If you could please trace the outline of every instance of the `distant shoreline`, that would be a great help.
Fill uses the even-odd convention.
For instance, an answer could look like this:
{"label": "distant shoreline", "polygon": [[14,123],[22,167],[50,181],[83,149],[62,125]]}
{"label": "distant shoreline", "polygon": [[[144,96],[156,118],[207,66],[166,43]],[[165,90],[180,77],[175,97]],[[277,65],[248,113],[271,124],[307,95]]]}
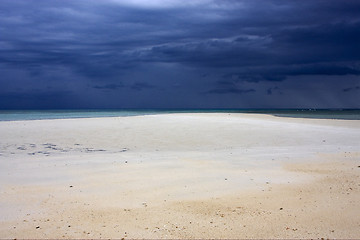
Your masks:
{"label": "distant shoreline", "polygon": [[360,120],[360,109],[187,109],[118,109],[95,109],[73,110],[65,110],[0,110],[0,121],[13,121],[32,120],[55,119],[65,119],[111,117],[122,117],[159,114],[182,113],[241,113],[262,114],[266,114],[281,117],[301,118],[324,119],[358,120]]}

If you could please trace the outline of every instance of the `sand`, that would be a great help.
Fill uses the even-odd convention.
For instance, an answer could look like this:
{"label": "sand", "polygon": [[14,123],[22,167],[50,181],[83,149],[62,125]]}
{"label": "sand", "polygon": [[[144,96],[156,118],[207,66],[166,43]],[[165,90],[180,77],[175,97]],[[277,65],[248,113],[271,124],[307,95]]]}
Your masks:
{"label": "sand", "polygon": [[115,238],[119,239],[160,238],[166,239],[197,238],[360,238],[360,121],[283,118],[257,114],[237,114],[184,113],[110,118],[44,120],[0,122],[0,238]]}

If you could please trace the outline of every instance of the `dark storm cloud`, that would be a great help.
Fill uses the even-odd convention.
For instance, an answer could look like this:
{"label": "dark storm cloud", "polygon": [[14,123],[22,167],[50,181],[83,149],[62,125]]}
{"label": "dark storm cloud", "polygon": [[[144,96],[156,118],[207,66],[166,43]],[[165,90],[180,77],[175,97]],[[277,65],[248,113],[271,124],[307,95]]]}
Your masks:
{"label": "dark storm cloud", "polygon": [[220,88],[218,89],[213,89],[206,92],[206,93],[217,94],[230,94],[228,93],[235,94],[241,94],[255,92],[257,91],[253,89],[247,89],[231,88]]}
{"label": "dark storm cloud", "polygon": [[131,89],[133,89],[139,91],[146,89],[150,89],[156,87],[153,85],[149,84],[145,82],[138,82],[134,83],[131,87]]}
{"label": "dark storm cloud", "polygon": [[[131,97],[138,91],[148,89],[163,89],[163,97],[177,96],[177,103],[183,101],[185,92],[193,102],[200,100],[193,94],[206,92],[220,95],[235,94],[251,95],[263,92],[264,96],[273,95],[275,88],[271,84],[299,79],[303,76],[315,79],[319,76],[326,80],[337,76],[340,90],[352,85],[341,80],[360,75],[360,0],[337,1],[333,0],[306,1],[300,0],[289,1],[271,0],[262,1],[240,0],[205,0],[187,1],[106,0],[102,1],[88,0],[1,0],[0,5],[0,73],[2,77],[0,93],[1,99],[6,102],[17,101],[12,94],[23,94],[36,103],[39,96],[31,92],[34,87],[44,92],[51,87],[60,92],[74,90],[79,98],[85,99],[94,97],[92,90],[104,93],[96,96],[105,107],[107,101],[116,101],[116,96],[110,99],[107,93],[121,91],[123,96]],[[249,87],[238,87],[240,82],[258,83]],[[181,94],[175,94],[174,85],[180,86]],[[73,99],[68,95],[59,95],[59,99]],[[334,88],[328,88],[329,95],[322,98],[330,98]],[[259,104],[263,101],[262,95],[257,95]],[[316,86],[316,80],[305,82]],[[211,106],[211,101],[206,99],[205,105]],[[161,103],[165,101],[158,96],[157,100]],[[49,101],[54,101],[53,97],[48,96]],[[65,107],[68,100],[62,100]]]}
{"label": "dark storm cloud", "polygon": [[97,85],[93,86],[93,88],[98,89],[114,90],[121,88],[122,88],[125,86],[121,84],[107,84],[105,85],[100,85],[102,86]]}
{"label": "dark storm cloud", "polygon": [[288,76],[311,75],[333,76],[356,75],[360,75],[360,70],[355,68],[346,66],[342,66],[336,63],[325,64],[321,64],[313,63],[315,64],[292,65],[288,65],[279,67],[277,66],[273,66],[269,67],[265,66],[254,68],[246,68],[241,71],[243,72],[233,73],[228,73],[223,75],[223,78],[227,79],[228,78],[235,79],[238,81],[259,82],[260,81],[272,81],[276,82],[285,80]]}
{"label": "dark storm cloud", "polygon": [[134,90],[139,91],[146,89],[150,89],[155,88],[155,86],[147,83],[145,82],[135,82],[135,83],[129,86],[126,86],[122,84],[113,84],[97,85],[93,86],[94,89],[107,90],[112,90],[123,89],[125,88]]}
{"label": "dark storm cloud", "polygon": [[70,91],[50,91],[46,92],[40,91],[29,91],[27,92],[11,92],[4,94],[0,94],[0,109],[30,109],[39,108],[43,109],[64,108],[70,108],[77,107],[77,104],[73,102],[76,98],[74,93]]}
{"label": "dark storm cloud", "polygon": [[354,87],[344,88],[343,90],[344,92],[355,91],[353,90],[357,91],[355,90],[360,90],[360,86],[356,86]]}
{"label": "dark storm cloud", "polygon": [[275,93],[279,94],[283,94],[278,87],[274,87],[272,88],[268,88],[266,91],[267,95],[271,95]]}
{"label": "dark storm cloud", "polygon": [[238,94],[253,93],[257,91],[254,89],[246,89],[237,85],[236,81],[235,81],[219,80],[221,81],[217,81],[217,87],[209,90],[203,93],[210,94]]}

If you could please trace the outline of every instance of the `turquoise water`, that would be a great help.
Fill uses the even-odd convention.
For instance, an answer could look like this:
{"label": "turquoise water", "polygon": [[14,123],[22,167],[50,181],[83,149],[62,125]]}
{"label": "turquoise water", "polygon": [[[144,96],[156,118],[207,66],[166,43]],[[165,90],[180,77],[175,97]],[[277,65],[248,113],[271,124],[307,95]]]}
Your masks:
{"label": "turquoise water", "polygon": [[89,118],[110,117],[116,117],[133,116],[151,114],[153,113],[151,111],[139,110],[0,110],[0,121],[6,121],[27,120],[31,120],[54,119],[60,119],[83,118]]}
{"label": "turquoise water", "polygon": [[323,109],[319,110],[307,109],[193,109],[189,110],[181,109],[137,109],[115,110],[99,110],[95,109],[93,110],[0,110],[0,121],[32,120],[51,119],[89,118],[110,117],[120,117],[144,115],[155,114],[178,113],[217,113],[215,112],[224,113],[249,113],[268,114],[281,117],[312,118],[323,119],[337,119],[356,120],[360,120],[360,109],[332,110],[327,110]]}

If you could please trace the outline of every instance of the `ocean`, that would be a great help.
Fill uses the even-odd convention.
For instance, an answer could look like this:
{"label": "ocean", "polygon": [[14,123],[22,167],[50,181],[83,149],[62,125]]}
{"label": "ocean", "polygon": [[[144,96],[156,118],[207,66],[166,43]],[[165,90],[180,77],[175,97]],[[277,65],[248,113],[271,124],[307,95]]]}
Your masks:
{"label": "ocean", "polygon": [[267,114],[282,117],[307,118],[326,119],[360,120],[360,109],[338,109],[334,110],[328,109],[113,109],[109,110],[97,109],[85,110],[0,110],[0,121],[10,121],[31,120],[54,119],[90,118],[111,117],[121,117],[158,114],[179,113],[244,113]]}

